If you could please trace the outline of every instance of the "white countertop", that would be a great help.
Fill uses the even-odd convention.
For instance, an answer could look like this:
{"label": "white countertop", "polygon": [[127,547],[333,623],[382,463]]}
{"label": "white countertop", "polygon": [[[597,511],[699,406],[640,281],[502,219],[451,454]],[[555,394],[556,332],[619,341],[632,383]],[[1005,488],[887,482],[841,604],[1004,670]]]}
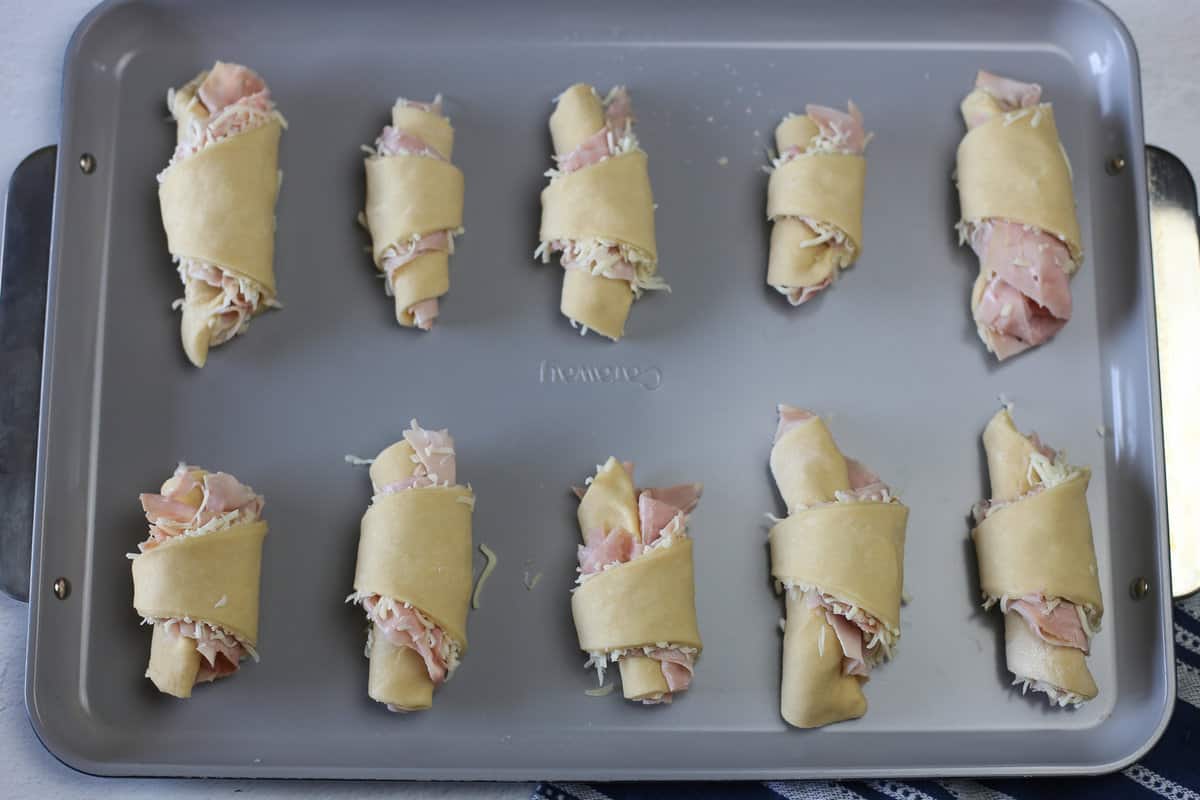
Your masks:
{"label": "white countertop", "polygon": [[[23,697],[26,606],[0,596],[0,672],[0,797],[69,796],[147,798],[164,794],[202,796],[242,792],[263,798],[290,796],[326,797],[485,798],[528,798],[532,787],[528,784],[394,784],[302,782],[195,781],[100,779],[79,774],[57,762],[38,742],[26,718]],[[70,34],[93,3],[89,0],[54,0],[47,2],[0,0],[0,98],[9,120],[0,139],[0,181],[5,182],[20,160],[35,148],[57,141],[62,58]],[[1109,4],[1128,25],[1137,44],[1141,61],[1147,141],[1176,153],[1195,174],[1200,174],[1200,4],[1187,0],[1110,0]]]}

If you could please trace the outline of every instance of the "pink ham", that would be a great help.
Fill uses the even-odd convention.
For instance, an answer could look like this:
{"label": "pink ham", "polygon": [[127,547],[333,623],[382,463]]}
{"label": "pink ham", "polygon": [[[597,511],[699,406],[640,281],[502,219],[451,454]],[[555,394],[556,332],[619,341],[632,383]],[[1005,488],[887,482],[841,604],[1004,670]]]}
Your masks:
{"label": "pink ham", "polygon": [[856,105],[850,100],[847,113],[833,108],[811,104],[806,106],[805,113],[817,124],[822,136],[832,141],[837,151],[850,155],[861,155],[865,148],[867,139],[864,127],[862,114]]}
{"label": "pink ham", "polygon": [[[550,245],[551,252],[561,252],[560,263],[566,269],[577,269],[592,272],[592,262],[588,260],[580,260],[571,242],[555,240]],[[633,282],[636,278],[636,269],[623,258],[619,258],[603,269],[601,274],[605,277]],[[608,247],[609,255],[618,255],[620,251],[618,246]]]}
{"label": "pink ham", "polygon": [[253,70],[241,65],[222,62],[217,62],[201,84],[197,92],[198,97],[210,113],[214,114],[244,98],[266,91],[266,84]]}
{"label": "pink ham", "polygon": [[779,419],[774,441],[777,442],[789,431],[803,423],[816,417],[812,412],[785,404],[780,404],[777,408]]}
{"label": "pink ham", "polygon": [[671,505],[678,511],[689,515],[696,508],[703,491],[702,485],[698,483],[692,483],[663,488],[649,488],[641,490],[641,496],[650,498]]}
{"label": "pink ham", "polygon": [[204,475],[205,499],[201,510],[217,513],[223,513],[253,505],[260,499],[254,491],[227,473],[217,472]]}
{"label": "pink ham", "polygon": [[426,628],[415,610],[408,606],[398,603],[384,605],[379,602],[380,598],[376,595],[364,599],[362,604],[371,622],[375,624],[392,645],[399,647],[407,647],[416,651],[424,660],[428,674],[435,685],[439,685],[447,678],[448,666],[441,654],[444,634],[440,627]]}
{"label": "pink ham", "polygon": [[819,283],[809,286],[793,288],[787,292],[788,301],[793,306],[798,306],[802,305],[815,297],[832,284],[832,278],[827,278]]}
{"label": "pink ham", "polygon": [[444,161],[446,157],[417,135],[389,126],[384,127],[376,142],[376,147],[379,155],[386,156],[404,154],[428,157]]}
{"label": "pink ham", "polygon": [[863,644],[863,632],[858,626],[841,615],[826,611],[826,620],[833,629],[843,652],[843,675],[857,675],[865,677],[869,675],[870,669],[866,662]]}
{"label": "pink ham", "polygon": [[640,549],[632,533],[619,528],[607,533],[599,529],[593,529],[585,535],[585,544],[578,546],[579,568],[581,575],[589,575],[601,571],[606,565],[614,563],[624,563],[630,561]]}
{"label": "pink ham", "polygon": [[155,524],[165,521],[179,523],[187,523],[195,517],[197,509],[190,504],[158,494],[143,493],[139,495],[139,499],[148,520]]}
{"label": "pink ham", "polygon": [[596,163],[611,155],[609,144],[609,129],[605,127],[593,134],[574,149],[562,156],[555,155],[555,160],[559,171],[565,173],[573,172]]}
{"label": "pink ham", "polygon": [[1007,609],[1019,613],[1028,625],[1031,631],[1045,641],[1054,645],[1077,648],[1086,653],[1090,650],[1089,638],[1084,628],[1075,604],[1062,600],[1048,614],[1045,610],[1045,598],[1040,595],[1033,595],[1007,602]]}
{"label": "pink ham", "polygon": [[677,648],[651,648],[646,652],[646,656],[659,662],[670,693],[682,692],[688,689],[694,673],[694,654],[684,652]]}
{"label": "pink ham", "polygon": [[1008,111],[1031,107],[1037,105],[1040,101],[1042,89],[1040,85],[1031,83],[1026,83],[995,75],[981,69],[977,74],[975,88],[985,91],[999,103],[1004,110]]}

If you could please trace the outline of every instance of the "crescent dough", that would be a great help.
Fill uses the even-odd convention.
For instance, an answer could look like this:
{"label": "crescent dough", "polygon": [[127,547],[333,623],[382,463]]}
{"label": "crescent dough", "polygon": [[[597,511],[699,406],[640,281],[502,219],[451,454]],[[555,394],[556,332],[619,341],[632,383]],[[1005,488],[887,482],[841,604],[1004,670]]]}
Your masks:
{"label": "crescent dough", "polygon": [[411,604],[443,628],[465,651],[466,645],[466,620],[472,585],[471,506],[458,499],[472,497],[472,491],[460,486],[415,489],[377,496],[362,518],[354,587],[356,591],[366,594],[377,594]]}
{"label": "crescent dough", "polygon": [[655,645],[659,642],[668,642],[698,649],[702,646],[695,613],[692,541],[684,537],[669,546],[657,548],[633,560],[595,574],[577,588],[572,595],[572,610],[581,650],[602,651]]}
{"label": "crescent dough", "polygon": [[1024,678],[1042,681],[1090,700],[1098,694],[1098,688],[1087,666],[1085,654],[1077,648],[1052,646],[1036,636],[1017,612],[1011,611],[1004,615],[1005,621],[1006,663],[1011,672]]}
{"label": "crescent dough", "polygon": [[432,251],[418,256],[395,273],[392,288],[395,304],[396,319],[402,325],[409,327],[415,326],[415,319],[410,310],[413,305],[421,301],[442,296],[448,292],[450,287],[449,268],[449,254],[445,251]]}
{"label": "crescent dough", "polygon": [[452,158],[454,131],[448,119],[442,115],[411,106],[396,104],[392,109],[392,124],[394,128],[414,134],[448,161]]}
{"label": "crescent dough", "polygon": [[772,577],[806,586],[819,587],[824,592],[848,601],[880,620],[893,632],[899,631],[899,613],[903,582],[903,558],[908,508],[899,503],[851,502],[818,506],[793,514],[773,527],[769,535]]}
{"label": "crescent dough", "polygon": [[159,189],[161,212],[169,250],[174,256],[195,258],[221,267],[238,276],[259,283],[272,298],[276,293],[273,265],[276,199],[279,187],[278,152],[281,124],[277,118],[266,124],[216,143],[165,170]]}
{"label": "crescent dough", "polygon": [[957,150],[957,173],[963,221],[970,223],[995,218],[1026,224],[1052,233],[1067,244],[1074,262],[1067,269],[1072,272],[1082,259],[1082,243],[1072,190],[1070,169],[1059,138],[1052,106],[1044,102],[1034,108],[997,117],[969,131],[962,140]]}
{"label": "crescent dough", "polygon": [[153,626],[149,664],[146,675],[160,692],[184,699],[191,697],[201,665],[201,657],[196,647],[196,640],[168,630],[167,626],[160,623]]}
{"label": "crescent dough", "polygon": [[623,336],[624,328],[633,300],[633,291],[628,281],[596,275],[581,269],[564,269],[560,309],[563,315],[615,341]]}
{"label": "crescent dough", "polygon": [[768,185],[767,217],[772,221],[782,217],[805,217],[828,223],[840,229],[854,245],[856,254],[862,250],[862,221],[865,186],[866,160],[861,156],[843,154],[813,153],[789,160],[775,169],[771,174]]}
{"label": "crescent dough", "polygon": [[1002,408],[990,420],[983,433],[983,441],[987,459],[992,499],[1010,501],[1030,492],[1032,485],[1029,480],[1030,457],[1037,451],[1030,439],[1018,432],[1007,408]]}
{"label": "crescent dough", "polygon": [[783,651],[784,674],[781,685],[780,713],[788,723],[798,728],[812,728],[863,716],[868,708],[862,687],[866,677],[843,675],[843,654],[835,634],[826,621],[822,609],[818,607],[809,608],[802,595],[793,596],[789,591],[787,602],[787,623],[784,634]]}
{"label": "crescent dough", "polygon": [[790,429],[771,449],[770,466],[773,477],[789,511],[799,506],[834,501],[836,492],[849,489],[850,484],[846,462],[823,420],[814,416]]}
{"label": "crescent dough", "polygon": [[588,84],[576,83],[561,94],[549,121],[554,151],[560,155],[568,153],[604,128],[606,121],[603,105],[594,88]]}
{"label": "crescent dough", "polygon": [[134,586],[134,607],[142,617],[165,618],[188,618],[222,628],[253,647],[257,643],[262,545],[268,530],[267,523],[260,521],[197,536],[173,537],[142,553],[131,561]]}
{"label": "crescent dough", "polygon": [[1076,604],[1093,606],[1099,614],[1103,609],[1089,515],[1085,494],[1091,476],[1087,469],[1063,483],[992,511],[972,532],[980,571],[981,588],[990,597],[1015,597],[1035,593],[1064,598]]}
{"label": "crescent dough", "polygon": [[405,711],[425,710],[431,707],[434,686],[421,655],[409,647],[396,647],[376,628],[372,634],[369,658],[368,694],[371,699]]}
{"label": "crescent dough", "polygon": [[581,533],[586,537],[587,532],[598,529],[607,532],[621,528],[640,538],[640,527],[635,490],[629,473],[617,459],[610,457],[594,477],[578,507],[577,518]]}
{"label": "crescent dough", "polygon": [[838,251],[826,246],[811,246],[811,241],[819,235],[800,219],[792,217],[780,217],[774,221],[770,238],[767,283],[773,287],[806,287],[815,286],[831,279],[841,265]]}
{"label": "crescent dough", "polygon": [[456,230],[462,226],[464,187],[463,173],[451,163],[424,156],[395,155],[365,158],[367,192],[365,215],[373,243],[373,253],[376,265],[381,265],[384,250],[399,242],[407,242],[415,234],[427,234],[445,230]]}
{"label": "crescent dough", "polygon": [[539,237],[542,241],[598,239],[626,244],[641,250],[652,260],[657,259],[653,199],[647,165],[648,159],[644,152],[638,150],[607,158],[598,163],[554,178],[541,194],[543,211]]}

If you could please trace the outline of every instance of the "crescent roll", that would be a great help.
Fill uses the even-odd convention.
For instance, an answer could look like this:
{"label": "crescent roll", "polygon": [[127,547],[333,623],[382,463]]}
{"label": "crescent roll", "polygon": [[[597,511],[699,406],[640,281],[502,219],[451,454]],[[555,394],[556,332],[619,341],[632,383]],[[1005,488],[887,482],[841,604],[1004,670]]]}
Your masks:
{"label": "crescent roll", "polygon": [[602,686],[607,665],[619,664],[624,698],[646,704],[669,703],[675,695],[689,688],[702,645],[695,611],[692,541],[687,534],[687,520],[698,503],[703,488],[697,483],[658,489],[635,489],[632,476],[633,464],[609,458],[584,489],[575,489],[580,498],[578,521],[584,542],[578,549],[579,575],[570,603],[580,646],[589,656],[586,666],[594,667]]}
{"label": "crescent roll", "polygon": [[841,453],[823,421],[810,412],[782,404],[769,467],[788,510],[787,517],[775,522],[769,534],[771,569],[777,588],[786,594],[780,712],[787,723],[800,728],[812,728],[865,715],[868,706],[862,688],[875,665],[890,658],[901,634],[900,621],[905,536],[908,510],[872,471]]}
{"label": "crescent roll", "polygon": [[180,88],[168,91],[168,107],[177,125],[177,145],[168,166],[158,175],[160,208],[168,246],[184,288],[184,297],[174,304],[182,309],[181,336],[184,353],[195,366],[204,367],[209,350],[246,331],[252,318],[277,303],[274,270],[275,205],[282,177],[278,167],[279,138],[287,123],[276,109],[266,84],[256,73],[241,65],[219,62]]}
{"label": "crescent roll", "polygon": [[439,312],[439,298],[449,291],[449,256],[454,250],[454,236],[463,233],[464,176],[451,162],[454,134],[439,94],[430,104],[398,98],[392,110],[392,124],[384,127],[364,162],[366,174],[366,208],[360,219],[371,235],[373,260],[385,278],[385,292],[394,297],[396,318],[401,326],[430,330]]}
{"label": "crescent roll", "polygon": [[229,474],[181,464],[157,493],[143,493],[139,498],[149,526],[149,535],[138,547],[139,553],[131,554],[134,589],[133,605],[143,622],[153,626],[149,665],[145,674],[162,693],[188,699],[196,685],[234,674],[245,657],[257,659],[260,577],[263,542],[268,528],[261,518],[264,499]]}
{"label": "crescent roll", "polygon": [[1097,696],[1098,688],[1086,664],[1092,636],[1100,630],[1103,607],[1086,494],[1091,471],[1066,463],[1064,455],[1043,444],[1035,434],[1026,436],[1018,432],[1006,407],[995,414],[982,433],[993,497],[974,506],[976,524],[971,534],[975,546],[985,609],[998,605],[1004,615],[1007,665],[1021,689],[1043,692],[1053,706],[1078,705]]}
{"label": "crescent roll", "polygon": [[542,216],[536,257],[547,263],[556,252],[565,270],[560,310],[583,335],[590,329],[615,341],[622,337],[632,302],[645,291],[669,288],[659,276],[654,223],[654,203],[647,167],[647,157],[633,132],[634,119],[629,94],[623,86],[614,87],[602,101],[592,85],[575,84],[561,94],[549,122],[557,166],[546,173],[551,181],[541,194]]}
{"label": "crescent roll", "polygon": [[369,660],[368,695],[392,711],[414,711],[431,708],[434,689],[454,674],[467,647],[466,622],[472,587],[472,518],[475,499],[471,488],[456,483],[456,457],[453,440],[447,431],[424,430],[413,420],[403,439],[381,451],[370,466],[373,500],[362,519],[353,592],[346,601],[361,604],[370,625],[365,654]]}
{"label": "crescent roll", "polygon": [[767,283],[798,307],[832,284],[840,272],[854,263],[862,250],[862,225],[866,164],[863,152],[871,136],[864,131],[862,114],[852,101],[848,113],[819,105],[807,105],[805,115],[790,114],[774,131],[778,157],[774,159],[768,184],[767,215],[772,224]]}
{"label": "crescent roll", "polygon": [[1073,311],[1069,280],[1083,262],[1083,247],[1072,188],[1071,168],[1057,131],[1053,106],[1041,101],[1041,87],[979,71],[974,89],[960,106],[968,130],[957,150],[957,178],[961,211],[960,243],[970,245],[980,260],[980,272],[971,294],[971,308],[979,336],[999,361],[1046,342],[1065,326]]}

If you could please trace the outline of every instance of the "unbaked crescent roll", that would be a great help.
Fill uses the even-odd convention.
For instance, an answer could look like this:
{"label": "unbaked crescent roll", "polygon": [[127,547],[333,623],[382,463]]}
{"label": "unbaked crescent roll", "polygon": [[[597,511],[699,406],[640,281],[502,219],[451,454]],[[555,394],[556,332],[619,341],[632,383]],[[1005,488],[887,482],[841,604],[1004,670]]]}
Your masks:
{"label": "unbaked crescent roll", "polygon": [[451,162],[454,132],[442,109],[442,99],[440,94],[429,104],[398,98],[392,110],[392,124],[384,128],[373,147],[365,147],[366,207],[360,219],[371,235],[373,260],[385,279],[385,291],[395,299],[396,319],[402,326],[430,330],[439,312],[439,298],[449,290],[449,256],[454,250],[454,236],[463,233],[464,176]]}
{"label": "unbaked crescent roll", "polygon": [[147,676],[162,693],[188,699],[195,685],[233,674],[246,656],[257,658],[260,577],[263,540],[268,526],[261,518],[263,498],[229,474],[180,464],[171,478],[163,484],[159,493],[144,493],[139,498],[150,527],[147,539],[138,545],[139,553],[131,554],[134,589],[133,605],[145,624],[154,626]]}
{"label": "unbaked crescent roll", "polygon": [[282,175],[278,168],[279,138],[286,124],[261,77],[244,66],[219,62],[179,89],[168,91],[168,107],[177,124],[177,145],[169,164],[158,176],[161,213],[169,250],[184,286],[184,297],[174,303],[182,310],[181,337],[186,356],[196,367],[203,367],[210,349],[246,331],[253,316],[277,304],[274,268],[275,206]]}
{"label": "unbaked crescent roll", "polygon": [[862,716],[868,708],[862,689],[873,666],[891,657],[899,637],[905,534],[908,510],[873,472],[840,452],[822,419],[807,411],[781,404],[777,431],[770,458],[771,471],[789,514],[782,520],[775,519],[769,535],[772,574],[779,590],[786,593],[780,709],[784,719],[794,727],[811,728]]}
{"label": "unbaked crescent roll", "polygon": [[1084,257],[1072,188],[1070,165],[1059,138],[1052,105],[1040,102],[1041,86],[1023,83],[979,71],[974,90],[962,101],[961,110],[968,129],[957,150],[957,178],[961,209],[960,242],[971,246],[980,260],[980,273],[972,290],[971,305],[978,335],[1000,361],[1046,341],[1064,327],[1073,312],[1069,278],[1077,271]]}
{"label": "unbaked crescent roll", "polygon": [[1036,435],[1026,436],[1018,432],[1006,407],[996,413],[982,433],[987,456],[992,497],[973,508],[977,526],[971,533],[975,546],[985,609],[998,605],[1005,616],[1006,664],[1023,690],[1044,692],[1053,706],[1078,705],[1099,693],[1086,662],[1092,636],[1100,629],[1103,607],[1089,513],[1085,495],[1091,471],[1066,463],[1064,456],[1043,444]]}
{"label": "unbaked crescent roll", "polygon": [[472,517],[475,500],[471,487],[457,484],[454,442],[446,430],[428,431],[413,420],[403,439],[380,452],[370,467],[373,499],[362,520],[353,593],[346,600],[362,605],[370,625],[365,653],[369,660],[368,695],[392,711],[413,711],[431,708],[434,689],[454,673],[467,646],[466,622],[472,587]]}
{"label": "unbaked crescent roll", "polygon": [[552,179],[541,195],[542,216],[536,257],[547,263],[556,252],[565,270],[560,310],[583,335],[591,329],[615,341],[622,337],[632,301],[645,291],[669,288],[657,274],[658,260],[654,224],[654,204],[645,155],[633,132],[634,117],[626,88],[614,87],[603,101],[592,86],[576,83],[561,94],[550,120],[556,166],[545,174]]}
{"label": "unbaked crescent roll", "polygon": [[646,704],[670,703],[674,695],[689,687],[702,645],[695,611],[692,542],[686,531],[688,517],[697,505],[703,488],[697,483],[658,489],[635,489],[632,478],[633,465],[610,457],[589,481],[586,490],[575,489],[581,499],[577,516],[584,543],[578,549],[579,575],[570,603],[580,646],[589,656],[586,666],[595,667],[601,686],[609,663],[619,663],[624,698]]}
{"label": "unbaked crescent roll", "polygon": [[770,245],[767,283],[786,297],[793,306],[804,303],[833,283],[840,271],[854,263],[862,250],[862,225],[866,164],[863,152],[872,135],[864,132],[862,115],[852,101],[847,112],[809,104],[804,115],[789,114],[774,132],[779,155],[773,161],[768,188],[767,216],[773,223]]}

